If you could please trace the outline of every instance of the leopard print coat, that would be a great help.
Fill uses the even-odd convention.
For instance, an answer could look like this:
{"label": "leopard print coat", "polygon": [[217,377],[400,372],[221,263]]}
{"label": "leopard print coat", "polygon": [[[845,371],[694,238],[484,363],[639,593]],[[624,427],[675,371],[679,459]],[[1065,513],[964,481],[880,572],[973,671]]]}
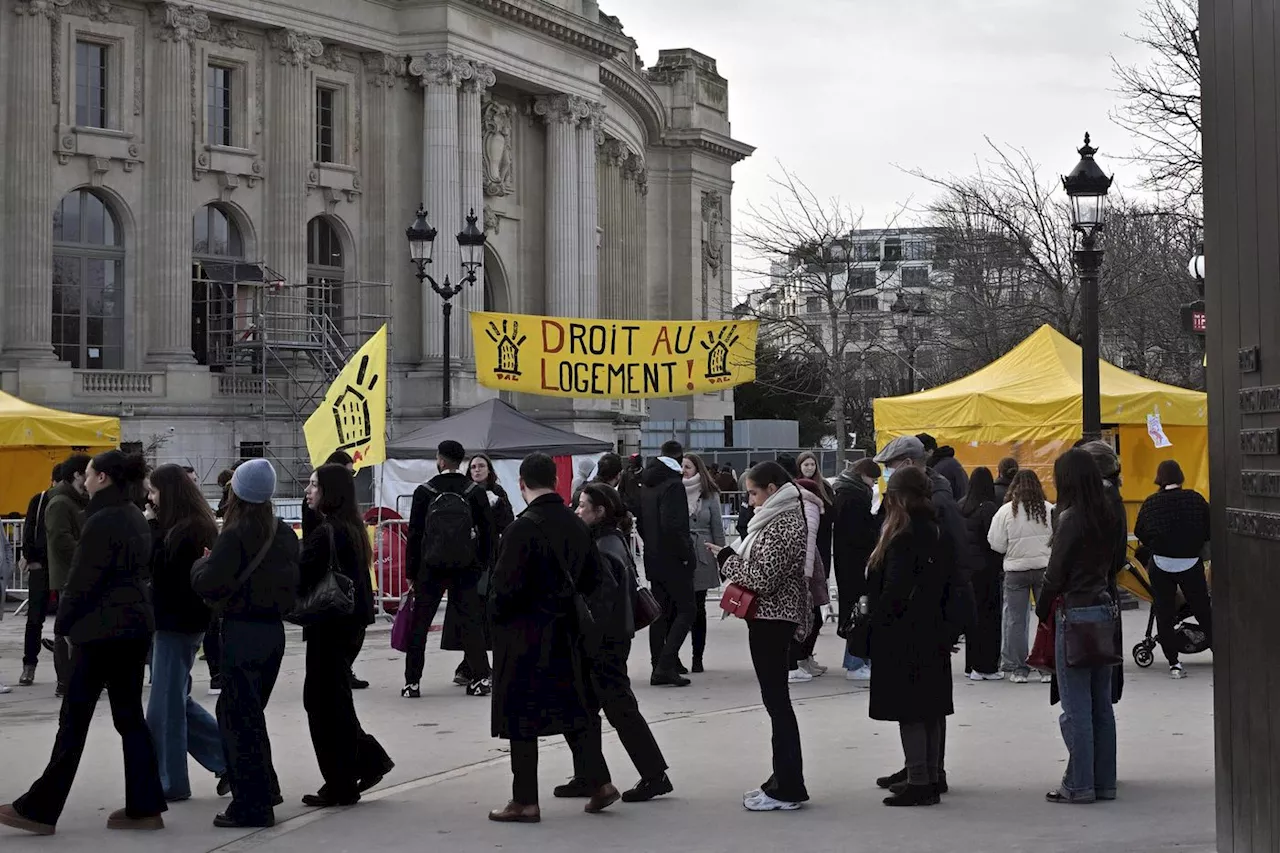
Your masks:
{"label": "leopard print coat", "polygon": [[721,574],[728,580],[757,593],[756,619],[787,621],[796,623],[796,640],[804,640],[811,626],[812,599],[804,573],[806,550],[806,523],[799,507],[780,515],[761,531],[759,540],[752,547],[749,561],[734,553],[721,566]]}

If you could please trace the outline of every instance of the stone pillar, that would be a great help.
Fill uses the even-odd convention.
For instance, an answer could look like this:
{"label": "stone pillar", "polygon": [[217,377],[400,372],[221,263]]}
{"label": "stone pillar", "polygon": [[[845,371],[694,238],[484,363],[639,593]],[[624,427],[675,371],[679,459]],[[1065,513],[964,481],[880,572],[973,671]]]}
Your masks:
{"label": "stone pillar", "polygon": [[[364,187],[363,203],[365,220],[363,248],[365,277],[370,281],[389,283],[381,292],[382,302],[367,306],[367,310],[389,314],[392,282],[400,271],[397,261],[408,267],[408,254],[402,229],[410,220],[410,211],[397,211],[394,206],[395,193],[393,189],[400,180],[395,161],[398,121],[398,114],[394,107],[394,94],[405,73],[404,58],[371,52],[363,56],[365,75],[364,129],[362,146]],[[392,317],[390,321],[398,361],[408,360],[407,355],[417,347],[417,324]]]}
{"label": "stone pillar", "polygon": [[[305,336],[307,223],[306,213],[307,177],[313,161],[313,140],[310,119],[314,95],[309,84],[309,68],[312,61],[323,54],[323,46],[319,39],[293,30],[277,30],[270,33],[269,40],[276,61],[270,67],[267,135],[266,222],[263,261],[282,276],[287,285],[293,288],[291,297],[278,304],[292,316],[285,324],[291,335]],[[277,335],[285,329],[268,329],[268,335]]]}
{"label": "stone pillar", "polygon": [[623,282],[626,316],[630,319],[666,319],[666,312],[655,312],[648,302],[646,268],[646,212],[647,178],[643,157],[631,153],[622,164],[623,182],[622,250],[624,267]]}
{"label": "stone pillar", "polygon": [[618,140],[605,139],[599,147],[599,170],[601,241],[599,265],[601,317],[613,319],[635,319],[627,317],[626,296],[623,279],[624,270],[622,232],[623,226],[624,190],[621,164],[626,155],[626,146]]}
{"label": "stone pillar", "polygon": [[[469,79],[464,79],[460,89],[458,118],[461,184],[461,202],[453,233],[461,230],[469,213],[473,212],[477,218],[477,227],[484,229],[484,178],[482,100],[484,91],[495,84],[496,76],[492,68],[482,63],[470,62],[472,73]],[[469,312],[483,310],[484,272],[483,267],[476,270],[477,281],[461,291],[456,299],[453,335],[455,360],[466,369],[474,371],[474,355]],[[464,272],[460,265],[456,274],[460,275]]]}
{"label": "stone pillar", "polygon": [[600,317],[600,299],[598,269],[599,241],[598,193],[596,163],[596,140],[603,112],[603,104],[582,101],[576,139],[578,163],[579,207],[579,244],[580,264],[578,298],[579,316],[593,318]]}
{"label": "stone pillar", "polygon": [[541,97],[535,101],[534,112],[545,119],[547,126],[547,147],[545,239],[546,273],[546,312],[551,315],[580,316],[581,263],[578,182],[580,166],[578,161],[576,126],[579,116],[577,106],[578,99],[563,95]]}
{"label": "stone pillar", "polygon": [[191,338],[191,243],[193,209],[190,152],[193,129],[197,124],[190,83],[192,72],[192,41],[195,35],[210,30],[208,15],[193,8],[164,3],[151,9],[152,30],[156,33],[146,111],[149,155],[144,174],[149,226],[142,238],[145,274],[137,278],[142,283],[148,318],[147,361],[158,365],[194,363]]}
{"label": "stone pillar", "polygon": [[19,95],[9,99],[11,113],[5,117],[6,219],[9,252],[4,260],[9,285],[5,297],[5,355],[14,361],[52,360],[52,212],[57,200],[52,197],[52,155],[56,119],[53,102],[51,20],[70,0],[20,0],[9,5],[15,12],[5,59],[11,71],[11,91]]}

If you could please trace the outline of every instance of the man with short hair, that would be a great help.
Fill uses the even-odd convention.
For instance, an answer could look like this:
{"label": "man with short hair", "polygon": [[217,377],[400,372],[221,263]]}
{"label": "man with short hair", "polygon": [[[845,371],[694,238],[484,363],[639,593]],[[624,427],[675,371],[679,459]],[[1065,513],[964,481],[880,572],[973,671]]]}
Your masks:
{"label": "man with short hair", "polygon": [[[89,501],[85,483],[85,474],[91,458],[87,455],[78,453],[70,456],[60,467],[61,481],[51,489],[45,512],[46,546],[50,589],[61,594],[67,582],[84,521],[84,509]],[[55,633],[53,648],[57,686],[55,695],[60,698],[66,694],[66,680],[70,671],[70,651],[66,638]]]}
{"label": "man with short hair", "polygon": [[39,655],[44,624],[50,612],[56,612],[55,592],[51,590],[47,557],[47,534],[45,528],[45,513],[52,490],[61,480],[61,464],[53,466],[49,488],[31,497],[27,510],[22,535],[22,562],[28,574],[28,597],[22,673],[17,684],[28,687],[33,684]]}
{"label": "man with short hair", "polygon": [[477,589],[484,569],[489,565],[496,539],[490,506],[485,490],[460,470],[466,459],[466,451],[458,441],[446,440],[438,445],[437,466],[440,473],[414,492],[407,535],[406,570],[410,573],[415,597],[410,647],[406,655],[404,698],[419,698],[426,643],[431,625],[446,589],[453,607],[471,681],[467,686],[467,695],[487,696],[491,693],[490,669],[484,634],[485,604]]}
{"label": "man with short hair", "polygon": [[661,454],[644,469],[640,499],[639,531],[644,544],[644,569],[663,614],[649,628],[652,667],[651,685],[688,686],[692,682],[685,677],[678,659],[679,652],[694,623],[697,608],[692,576],[697,563],[691,534],[687,495],[682,480],[681,463],[684,450],[679,442],[672,440],[662,444]]}
{"label": "man with short hair", "polygon": [[[621,457],[615,453],[610,452],[602,455],[597,462],[595,468],[595,475],[590,482],[604,483],[616,489],[620,486],[623,472]],[[571,509],[576,509],[583,489],[586,484],[584,483],[574,491],[569,505]]]}
{"label": "man with short hair", "polygon": [[958,503],[964,499],[968,488],[969,477],[963,466],[956,458],[954,448],[950,446],[939,446],[935,438],[927,433],[921,433],[916,436],[922,444],[928,454],[927,467],[947,479],[950,485],[953,498]]}

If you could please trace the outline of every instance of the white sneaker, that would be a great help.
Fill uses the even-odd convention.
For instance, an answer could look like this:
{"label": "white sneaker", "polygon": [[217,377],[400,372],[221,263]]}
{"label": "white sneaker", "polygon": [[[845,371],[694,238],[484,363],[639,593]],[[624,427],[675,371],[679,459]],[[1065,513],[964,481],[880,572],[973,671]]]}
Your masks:
{"label": "white sneaker", "polygon": [[1009,675],[1008,679],[1011,683],[1020,684],[1028,683],[1028,674],[1015,672]]}
{"label": "white sneaker", "polygon": [[865,682],[871,679],[871,667],[865,665],[857,670],[846,671],[845,678],[849,681]]}
{"label": "white sneaker", "polygon": [[820,677],[826,674],[828,668],[817,663],[816,658],[811,656],[804,661],[800,662],[800,667],[803,668],[815,677]]}
{"label": "white sneaker", "polygon": [[750,811],[759,812],[783,810],[783,811],[796,810],[801,808],[802,803],[781,801],[773,798],[761,791],[754,791],[744,795],[743,806]]}
{"label": "white sneaker", "polygon": [[1170,677],[1173,679],[1178,680],[1186,678],[1187,674],[1182,665],[1180,663],[1170,666]]}
{"label": "white sneaker", "polygon": [[11,692],[11,688],[7,685],[0,681],[0,694],[6,694]]}
{"label": "white sneaker", "polygon": [[789,672],[788,679],[789,683],[803,683],[812,681],[814,676],[806,670],[798,667],[798,668]]}
{"label": "white sneaker", "polygon": [[1004,680],[1005,674],[1001,672],[989,673],[982,673],[976,670],[972,670],[968,676],[969,680],[977,682],[990,681],[997,681]]}
{"label": "white sneaker", "polygon": [[1040,676],[1040,680],[1042,684],[1048,684],[1052,683],[1053,677],[1053,673],[1041,671]]}

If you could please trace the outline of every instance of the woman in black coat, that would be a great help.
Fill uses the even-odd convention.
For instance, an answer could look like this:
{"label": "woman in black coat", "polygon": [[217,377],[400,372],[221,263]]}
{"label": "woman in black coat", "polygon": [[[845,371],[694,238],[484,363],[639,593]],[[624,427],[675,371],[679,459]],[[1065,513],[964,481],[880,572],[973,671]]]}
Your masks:
{"label": "woman in black coat", "polygon": [[966,632],[966,673],[972,681],[998,680],[1002,678],[999,668],[1002,631],[1003,556],[989,547],[988,535],[992,521],[998,509],[993,478],[989,468],[979,467],[972,473],[961,511],[965,519],[970,565],[977,567],[971,579],[975,600],[976,617],[974,627]]}
{"label": "woman in black coat", "polygon": [[[874,493],[873,484],[880,479],[882,473],[879,465],[870,459],[862,459],[837,477],[834,486],[832,559],[838,594],[839,624],[846,625],[853,607],[866,590],[866,563],[878,540],[880,520],[872,511]],[[866,680],[871,676],[867,661],[846,652],[844,663],[848,677],[857,680]]]}
{"label": "woman in black coat", "polygon": [[307,647],[303,698],[313,745],[324,783],[317,793],[303,796],[303,805],[318,807],[350,805],[359,801],[360,793],[378,784],[395,765],[375,738],[364,732],[355,711],[349,672],[350,662],[362,641],[365,628],[374,621],[374,601],[370,569],[372,558],[369,540],[356,503],[354,480],[344,466],[328,463],[312,473],[306,496],[307,502],[323,519],[303,543],[300,560],[300,590],[304,595],[315,588],[331,570],[351,579],[355,604],[352,614],[335,613],[307,626],[303,632]]}
{"label": "woman in black coat", "polygon": [[943,722],[953,711],[949,634],[945,626],[945,599],[948,582],[952,574],[931,498],[932,486],[924,470],[910,466],[897,470],[890,480],[885,500],[886,512],[880,540],[869,561],[868,588],[870,603],[868,645],[873,662],[869,714],[873,720],[898,721],[906,762],[908,781],[883,802],[891,806],[933,805],[939,803],[939,762]]}
{"label": "woman in black coat", "polygon": [[143,675],[155,622],[149,589],[152,540],[146,518],[129,497],[141,485],[146,469],[144,459],[115,450],[96,455],[87,467],[84,484],[90,497],[81,534],[58,606],[55,633],[71,642],[70,672],[51,758],[42,776],[14,804],[0,806],[0,824],[40,835],[52,835],[74,782],[98,699],[106,689],[115,726],[122,739],[125,765],[125,807],[109,815],[108,829],[161,830],[166,807],[154,746],[142,708]]}

